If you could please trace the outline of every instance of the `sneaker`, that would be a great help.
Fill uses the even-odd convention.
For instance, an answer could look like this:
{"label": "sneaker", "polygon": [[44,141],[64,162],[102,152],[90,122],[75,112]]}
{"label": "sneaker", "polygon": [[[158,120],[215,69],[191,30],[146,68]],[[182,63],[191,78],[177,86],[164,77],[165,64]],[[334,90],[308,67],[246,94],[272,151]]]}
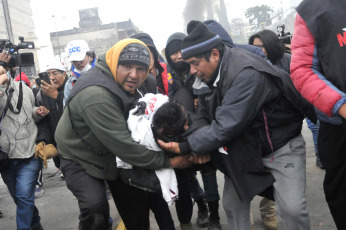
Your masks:
{"label": "sneaker", "polygon": [[44,191],[43,191],[42,187],[38,186],[36,186],[35,191],[35,199],[40,198],[43,194]]}
{"label": "sneaker", "polygon": [[61,180],[64,180],[64,176],[62,172],[61,172],[59,177],[60,177]]}
{"label": "sneaker", "polygon": [[277,230],[278,228],[278,221],[276,217],[277,216],[267,217],[261,215],[265,229],[268,230]]}

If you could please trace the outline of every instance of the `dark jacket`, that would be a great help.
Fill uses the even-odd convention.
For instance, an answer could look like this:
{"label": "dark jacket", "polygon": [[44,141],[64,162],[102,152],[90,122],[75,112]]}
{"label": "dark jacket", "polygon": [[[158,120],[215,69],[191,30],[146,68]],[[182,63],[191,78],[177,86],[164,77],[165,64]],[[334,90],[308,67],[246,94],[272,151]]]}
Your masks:
{"label": "dark jacket", "polygon": [[192,151],[198,154],[206,153],[225,146],[229,155],[222,154],[224,166],[224,173],[231,178],[240,199],[251,199],[275,182],[273,176],[265,171],[262,161],[262,156],[270,154],[272,150],[267,138],[265,117],[267,121],[267,126],[274,151],[285,145],[288,141],[301,133],[303,114],[317,121],[312,106],[303,99],[294,87],[287,73],[267,63],[264,59],[238,48],[226,48],[222,60],[219,77],[214,81],[215,86],[209,88],[209,92],[199,96],[199,103],[198,112],[211,123],[191,134],[188,138],[188,142]]}
{"label": "dark jacket", "polygon": [[[195,98],[192,87],[196,78],[195,76],[190,74],[190,69],[188,64],[186,64],[186,69],[183,71],[179,71],[176,69],[174,69],[174,64],[169,55],[167,47],[171,45],[173,41],[177,41],[181,42],[186,36],[185,34],[178,32],[171,35],[168,39],[166,45],[166,59],[168,64],[167,67],[168,78],[169,92],[169,97],[176,99],[179,103],[183,104],[185,108],[192,112],[194,111],[194,105],[193,99]],[[181,98],[182,94],[186,99]]]}
{"label": "dark jacket", "polygon": [[189,69],[185,74],[181,73],[180,73],[174,70],[171,66],[167,65],[168,78],[169,88],[169,95],[170,97],[174,97],[176,93],[179,89],[183,87],[186,88],[193,96],[193,93],[192,86],[196,78],[195,77],[195,76],[190,74]]}
{"label": "dark jacket", "polygon": [[54,138],[54,134],[59,121],[62,115],[63,111],[64,88],[68,78],[66,77],[64,82],[62,86],[58,88],[58,95],[56,99],[54,99],[42,93],[42,90],[39,91],[36,96],[36,102],[35,102],[37,106],[45,106],[49,110],[49,114],[45,117],[37,124],[38,130],[38,134],[37,138],[36,143],[43,141],[47,144],[53,144],[56,148],[56,143]]}

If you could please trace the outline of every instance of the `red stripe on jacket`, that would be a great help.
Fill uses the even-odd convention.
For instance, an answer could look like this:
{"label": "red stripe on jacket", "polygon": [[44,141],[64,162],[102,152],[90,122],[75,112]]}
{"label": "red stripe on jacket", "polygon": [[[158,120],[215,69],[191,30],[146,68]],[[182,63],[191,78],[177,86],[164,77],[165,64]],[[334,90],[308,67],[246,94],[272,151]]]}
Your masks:
{"label": "red stripe on jacket", "polygon": [[332,111],[336,102],[341,99],[341,95],[329,86],[325,80],[320,78],[319,76],[326,77],[321,74],[320,76],[314,72],[314,64],[317,61],[313,55],[315,47],[315,39],[307,27],[305,21],[297,14],[294,27],[294,34],[291,47],[292,52],[290,69],[292,81],[297,89],[302,95],[305,98],[318,109],[329,116],[333,116]]}

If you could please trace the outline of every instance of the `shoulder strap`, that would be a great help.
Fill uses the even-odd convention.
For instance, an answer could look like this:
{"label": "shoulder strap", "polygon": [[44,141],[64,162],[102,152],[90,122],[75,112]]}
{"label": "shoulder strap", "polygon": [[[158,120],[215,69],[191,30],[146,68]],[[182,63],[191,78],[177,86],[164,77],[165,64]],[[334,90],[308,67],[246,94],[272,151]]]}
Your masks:
{"label": "shoulder strap", "polygon": [[7,105],[11,112],[17,115],[18,114],[20,113],[22,107],[23,97],[23,93],[22,82],[20,82],[19,85],[19,93],[18,100],[16,108],[17,108],[17,113],[14,109],[11,103],[11,101],[13,96],[14,90],[15,92],[14,88],[11,88],[6,90],[7,98]]}

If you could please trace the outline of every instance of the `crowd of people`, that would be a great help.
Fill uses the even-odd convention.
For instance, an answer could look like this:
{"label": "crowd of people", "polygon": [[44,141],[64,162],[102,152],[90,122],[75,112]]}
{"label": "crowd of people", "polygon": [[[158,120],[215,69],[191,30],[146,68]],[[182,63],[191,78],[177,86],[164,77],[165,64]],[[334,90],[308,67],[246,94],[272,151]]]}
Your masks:
{"label": "crowd of people", "polygon": [[[346,229],[346,94],[345,65],[341,64],[346,56],[346,47],[344,27],[345,9],[344,3],[318,0],[305,0],[298,6],[291,48],[292,55],[287,52],[276,34],[269,30],[262,30],[251,36],[248,44],[235,44],[225,29],[215,20],[199,21],[191,20],[186,27],[187,34],[176,32],[168,38],[164,52],[160,55],[150,34],[139,33],[117,42],[105,53],[96,55],[82,39],[69,42],[66,49],[71,67],[70,72],[58,61],[52,58],[41,72],[50,78],[31,82],[26,75],[9,66],[11,54],[0,52],[0,107],[2,114],[0,118],[0,174],[16,205],[17,230],[44,230],[35,201],[35,191],[42,195],[42,171],[47,165],[47,159],[52,158],[67,187],[77,199],[80,212],[78,217],[80,230],[107,230],[112,228],[107,190],[109,190],[123,223],[128,230],[150,229],[149,212],[153,212],[159,228],[163,230],[176,229],[169,207],[174,203],[181,229],[192,229],[193,204],[197,204],[197,225],[212,230],[220,230],[219,203],[222,202],[229,229],[251,229],[250,206],[254,196],[262,196],[260,211],[266,229],[279,229],[277,215],[282,218],[286,230],[312,229],[306,199],[306,155],[305,142],[301,133],[304,118],[315,133],[316,165],[327,170],[323,185],[327,203],[338,230]],[[217,170],[224,174],[222,198],[220,197],[216,176]],[[200,171],[203,187],[196,179]]]}

